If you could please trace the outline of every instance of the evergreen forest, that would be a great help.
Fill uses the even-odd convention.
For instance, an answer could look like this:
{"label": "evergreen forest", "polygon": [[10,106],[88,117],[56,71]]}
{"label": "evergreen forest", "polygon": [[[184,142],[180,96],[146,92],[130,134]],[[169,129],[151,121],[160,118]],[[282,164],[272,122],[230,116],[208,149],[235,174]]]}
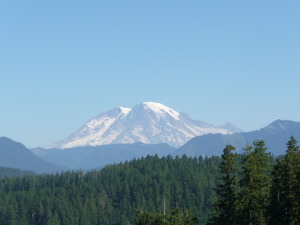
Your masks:
{"label": "evergreen forest", "polygon": [[0,168],[0,179],[7,177],[8,178],[20,177],[32,175],[35,175],[35,173],[31,171],[26,171],[18,169],[13,168],[1,167]]}
{"label": "evergreen forest", "polygon": [[222,157],[203,157],[195,158],[184,156],[174,158],[170,156],[160,158],[156,155],[108,166],[98,171],[70,171],[61,173],[40,175],[28,174],[22,174],[18,177],[10,177],[6,176],[0,180],[0,225],[75,225],[164,224],[219,224],[230,225],[239,224],[243,225],[248,224],[270,225],[281,224],[299,225],[300,175],[300,155],[296,140],[292,136],[287,145],[286,154],[275,158],[268,153],[263,141],[257,140],[251,145],[245,146],[243,155],[236,155],[234,146],[227,145],[223,152]]}

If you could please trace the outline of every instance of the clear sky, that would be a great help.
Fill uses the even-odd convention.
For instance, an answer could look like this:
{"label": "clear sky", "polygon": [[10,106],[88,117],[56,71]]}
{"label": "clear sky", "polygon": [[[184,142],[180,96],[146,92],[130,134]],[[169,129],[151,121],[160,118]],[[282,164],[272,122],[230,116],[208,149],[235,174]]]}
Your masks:
{"label": "clear sky", "polygon": [[300,1],[294,1],[178,1],[174,0],[154,1],[107,1],[13,1],[0,1],[0,136],[5,136],[24,143],[27,147],[48,146],[68,136],[97,114],[118,106],[130,107],[145,101],[160,102],[180,112],[184,112],[197,119],[219,126],[229,121],[245,131],[260,129],[278,118],[300,121]]}

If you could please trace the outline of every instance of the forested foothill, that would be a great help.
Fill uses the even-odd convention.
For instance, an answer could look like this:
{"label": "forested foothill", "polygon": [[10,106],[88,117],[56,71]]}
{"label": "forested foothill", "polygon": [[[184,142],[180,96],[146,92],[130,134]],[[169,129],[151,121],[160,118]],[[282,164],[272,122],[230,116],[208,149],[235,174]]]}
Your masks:
{"label": "forested foothill", "polygon": [[233,146],[227,145],[221,158],[216,156],[195,158],[184,156],[174,158],[170,156],[160,158],[156,155],[108,166],[101,170],[88,172],[76,171],[42,175],[24,174],[20,177],[11,178],[7,177],[0,179],[0,225],[22,225],[37,224],[58,225],[135,224],[219,224],[229,225],[240,224],[269,224],[284,224],[299,225],[300,175],[300,153],[295,139],[291,137],[287,144],[286,155],[275,157],[268,153],[263,141],[257,140],[251,145],[245,146],[243,154],[237,155]]}

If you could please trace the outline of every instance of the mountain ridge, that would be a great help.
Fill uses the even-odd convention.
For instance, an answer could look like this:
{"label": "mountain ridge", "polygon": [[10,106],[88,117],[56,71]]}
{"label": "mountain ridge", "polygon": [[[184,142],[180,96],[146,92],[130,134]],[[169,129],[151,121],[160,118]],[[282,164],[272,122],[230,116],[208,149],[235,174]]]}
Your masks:
{"label": "mountain ridge", "polygon": [[[155,144],[145,144],[140,142],[131,144],[114,144],[95,146],[90,146],[76,147],[62,150],[60,149],[41,149],[43,148],[30,149],[32,154],[27,153],[29,150],[22,144],[11,140],[7,138],[0,138],[0,166],[3,166],[35,171],[39,173],[46,172],[53,172],[64,169],[82,169],[86,170],[98,168],[101,168],[107,165],[124,161],[156,154],[160,157],[169,155],[176,156],[182,156],[183,154],[194,157],[204,156],[221,155],[226,144],[230,144],[236,147],[237,153],[241,153],[246,144],[252,144],[254,140],[259,139],[265,141],[268,151],[275,155],[285,154],[286,144],[292,134],[300,142],[300,122],[277,120],[258,130],[249,132],[243,132],[229,135],[217,134],[209,134],[193,138],[184,145],[177,149],[165,143]],[[33,152],[39,159],[33,157]],[[61,165],[59,169],[54,166]],[[8,140],[9,144],[4,140]]]}
{"label": "mountain ridge", "polygon": [[210,134],[193,138],[174,152],[173,155],[181,155],[185,154],[188,156],[194,156],[205,155],[209,156],[216,155],[221,155],[224,148],[227,144],[233,145],[236,149],[238,153],[241,153],[243,148],[248,144],[252,144],[256,140],[263,140],[271,153],[275,155],[279,155],[284,154],[286,148],[286,144],[290,137],[293,136],[300,142],[300,122],[296,122],[289,120],[276,120],[264,127],[258,130],[248,132],[244,132],[227,135],[217,134]]}

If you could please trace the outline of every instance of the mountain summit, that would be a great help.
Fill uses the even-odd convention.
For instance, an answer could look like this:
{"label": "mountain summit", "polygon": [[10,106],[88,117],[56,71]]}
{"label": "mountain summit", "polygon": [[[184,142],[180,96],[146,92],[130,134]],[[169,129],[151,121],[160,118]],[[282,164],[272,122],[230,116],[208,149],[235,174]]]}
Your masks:
{"label": "mountain summit", "polygon": [[101,113],[97,116],[89,121],[84,126],[67,138],[54,144],[51,148],[60,148],[62,149],[83,146],[95,146],[109,144],[131,143],[140,142],[147,144],[167,143],[172,146],[177,147],[181,146],[194,137],[212,133],[229,134],[234,133],[229,130],[231,129],[220,128],[213,126],[201,121],[193,120],[186,114],[176,112],[176,111],[162,104],[153,102],[143,102],[133,107],[132,109],[128,108],[120,107]]}

